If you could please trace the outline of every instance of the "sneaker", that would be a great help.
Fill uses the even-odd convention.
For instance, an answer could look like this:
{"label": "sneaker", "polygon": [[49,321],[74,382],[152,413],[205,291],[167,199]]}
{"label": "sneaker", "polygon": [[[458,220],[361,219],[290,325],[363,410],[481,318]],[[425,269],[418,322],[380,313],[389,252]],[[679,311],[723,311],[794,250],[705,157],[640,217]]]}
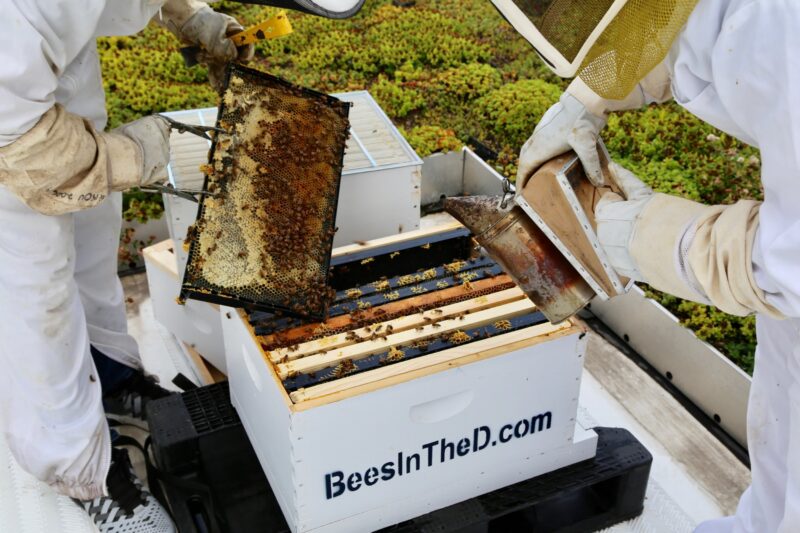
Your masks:
{"label": "sneaker", "polygon": [[155,498],[143,487],[141,482],[134,473],[127,450],[120,448],[112,448],[112,463],[106,480],[109,496],[87,501],[75,500],[90,516],[100,533],[177,533],[176,528],[167,512]]}
{"label": "sneaker", "polygon": [[146,406],[149,401],[165,397],[172,393],[161,387],[154,378],[137,371],[130,377],[103,398],[104,409],[108,418],[122,424],[130,424],[148,430],[146,418]]}

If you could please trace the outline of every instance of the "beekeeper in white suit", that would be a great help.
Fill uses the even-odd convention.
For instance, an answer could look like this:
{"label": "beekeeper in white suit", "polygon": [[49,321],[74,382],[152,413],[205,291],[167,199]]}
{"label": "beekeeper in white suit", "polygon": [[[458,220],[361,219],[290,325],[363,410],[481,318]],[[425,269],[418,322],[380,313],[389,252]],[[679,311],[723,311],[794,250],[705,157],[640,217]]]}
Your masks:
{"label": "beekeeper in white suit", "polygon": [[[126,451],[113,447],[106,416],[144,424],[145,403],[167,393],[142,371],[137,344],[127,333],[123,293],[116,273],[121,214],[121,191],[164,179],[169,155],[169,128],[164,118],[149,116],[106,133],[105,100],[95,42],[96,37],[135,34],[151,21],[169,29],[185,44],[199,45],[213,85],[218,84],[226,62],[252,58],[253,45],[237,49],[228,36],[243,29],[235,20],[196,0],[0,0],[0,304],[0,426],[13,454],[22,467],[57,490],[74,498],[90,515],[101,531],[149,533],[175,531],[167,514],[134,476]],[[345,18],[358,12],[364,0],[279,0],[286,7],[332,18]]]}
{"label": "beekeeper in white suit", "polygon": [[608,193],[597,206],[598,236],[615,268],[622,274],[683,298],[714,305],[737,316],[757,313],[758,345],[748,413],[748,442],[752,468],[752,486],[743,494],[735,516],[706,522],[697,529],[703,533],[740,533],[800,532],[800,244],[800,3],[789,0],[617,0],[591,10],[591,2],[564,0],[532,2],[493,0],[498,8],[561,76],[579,75],[560,100],[543,118],[521,152],[518,179],[521,185],[541,163],[572,148],[578,153],[593,182],[603,183],[595,145],[608,113],[672,98],[700,119],[761,150],[764,202],[740,201],[730,206],[707,206],[664,194],[655,194],[628,171],[613,165],[612,172],[628,198]]}
{"label": "beekeeper in white suit", "polygon": [[148,116],[110,132],[102,132],[106,124],[105,101],[95,40],[98,36],[126,35],[138,32],[152,19],[170,29],[184,42],[201,46],[210,69],[237,58],[246,59],[252,55],[252,47],[238,50],[226,36],[243,28],[232,18],[194,0],[90,0],[82,1],[4,0],[0,20],[0,366],[0,423],[13,455],[24,469],[80,502],[102,531],[175,531],[169,517],[152,496],[141,490],[124,449],[113,448],[104,411],[143,423],[145,403],[167,393],[142,371],[137,342],[127,334],[124,295],[115,268],[121,221],[121,191],[163,179],[169,156],[169,128],[159,116]]}

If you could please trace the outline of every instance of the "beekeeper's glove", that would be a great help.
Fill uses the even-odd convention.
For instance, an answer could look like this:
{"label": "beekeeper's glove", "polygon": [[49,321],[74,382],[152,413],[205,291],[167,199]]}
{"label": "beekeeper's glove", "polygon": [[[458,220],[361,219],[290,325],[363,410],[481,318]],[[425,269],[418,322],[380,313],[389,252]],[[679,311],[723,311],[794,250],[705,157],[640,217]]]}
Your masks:
{"label": "beekeeper's glove", "polygon": [[166,177],[165,169],[169,158],[169,126],[163,118],[156,116],[145,117],[110,132],[98,132],[89,120],[68,112],[61,105],[57,104],[42,116],[34,127],[11,143],[0,148],[0,184],[13,193],[30,208],[47,215],[59,215],[92,207],[104,201],[111,191],[121,191],[141,185],[145,185]]}
{"label": "beekeeper's glove", "polygon": [[[163,180],[167,178],[166,168],[169,163],[170,155],[170,125],[164,118],[157,115],[150,115],[116,128],[110,133],[125,136],[137,145],[141,155],[140,178],[137,186],[144,186]],[[111,190],[124,190],[131,187],[131,183],[115,183],[113,174],[111,180]]]}
{"label": "beekeeper's glove", "polygon": [[526,180],[544,163],[571,150],[577,154],[590,181],[597,186],[605,185],[599,149],[603,149],[599,134],[606,124],[610,112],[636,109],[650,103],[661,102],[671,99],[669,70],[663,62],[650,72],[624,100],[608,100],[597,95],[578,77],[572,82],[559,101],[548,110],[537,125],[533,134],[521,148],[516,184],[518,193],[523,190]]}
{"label": "beekeeper's glove", "polygon": [[536,127],[533,134],[524,144],[520,153],[517,177],[517,191],[521,191],[526,181],[541,165],[554,158],[571,150],[575,151],[582,163],[587,176],[595,185],[602,186],[604,181],[598,150],[599,132],[605,127],[607,119],[605,116],[597,116],[588,111],[584,105],[569,92],[565,92],[559,101],[546,112]]}
{"label": "beekeeper's glove", "polygon": [[634,280],[642,281],[642,276],[630,252],[630,247],[634,234],[636,223],[640,214],[649,201],[653,198],[653,189],[641,182],[632,172],[612,162],[608,168],[612,177],[625,197],[612,192],[605,193],[598,203],[595,209],[595,216],[598,238],[613,268],[621,275]]}
{"label": "beekeeper's glove", "polygon": [[229,37],[243,30],[242,25],[234,18],[228,15],[216,12],[204,3],[197,0],[167,0],[161,11],[161,17],[156,16],[155,20],[166,27],[184,43],[199,46],[203,51],[199,57],[200,62],[207,66],[210,84],[217,90],[221,89],[226,64],[231,61],[247,62],[254,56],[254,45],[250,44],[237,48]]}
{"label": "beekeeper's glove", "polygon": [[732,205],[709,206],[678,197],[654,192],[629,171],[613,163],[609,166],[611,176],[626,198],[614,193],[605,193],[595,209],[598,239],[606,252],[609,260],[618,273],[634,280],[646,282],[655,288],[681,298],[715,306],[728,313],[741,316],[756,312],[782,319],[782,313],[769,302],[766,293],[756,284],[752,254],[759,222],[760,201],[742,200]]}

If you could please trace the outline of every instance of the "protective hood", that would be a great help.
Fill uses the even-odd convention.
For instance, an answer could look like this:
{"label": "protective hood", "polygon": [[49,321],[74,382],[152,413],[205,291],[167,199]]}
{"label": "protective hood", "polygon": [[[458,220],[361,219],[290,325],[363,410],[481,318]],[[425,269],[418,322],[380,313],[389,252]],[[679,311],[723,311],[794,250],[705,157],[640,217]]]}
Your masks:
{"label": "protective hood", "polygon": [[641,79],[665,58],[673,42],[686,22],[698,0],[491,0],[509,22],[535,49],[552,70],[561,77],[574,77],[577,73],[591,89],[604,98],[624,99]]}
{"label": "protective hood", "polygon": [[255,4],[278,7],[307,13],[333,19],[344,19],[354,16],[363,6],[364,0],[258,0],[234,0],[240,3]]}

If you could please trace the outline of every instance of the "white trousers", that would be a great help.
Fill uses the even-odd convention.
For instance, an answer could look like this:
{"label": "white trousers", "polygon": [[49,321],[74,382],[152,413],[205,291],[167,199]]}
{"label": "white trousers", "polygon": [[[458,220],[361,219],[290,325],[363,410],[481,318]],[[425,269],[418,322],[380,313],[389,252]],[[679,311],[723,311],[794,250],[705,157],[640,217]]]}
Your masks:
{"label": "white trousers", "polygon": [[137,344],[127,333],[125,302],[117,271],[117,254],[121,221],[121,194],[117,193],[93,209],[61,216],[44,216],[28,208],[0,186],[0,366],[0,425],[15,458],[24,469],[67,495],[82,499],[93,498],[105,493],[105,479],[110,463],[110,437],[101,402],[101,388],[89,349],[90,343],[115,360],[135,368],[141,367]]}
{"label": "white trousers", "polygon": [[760,316],[757,320],[758,347],[756,353],[756,361],[748,408],[748,442],[752,474],[752,483],[742,496],[735,516],[703,523],[696,529],[697,533],[800,533],[800,319],[779,321]]}

